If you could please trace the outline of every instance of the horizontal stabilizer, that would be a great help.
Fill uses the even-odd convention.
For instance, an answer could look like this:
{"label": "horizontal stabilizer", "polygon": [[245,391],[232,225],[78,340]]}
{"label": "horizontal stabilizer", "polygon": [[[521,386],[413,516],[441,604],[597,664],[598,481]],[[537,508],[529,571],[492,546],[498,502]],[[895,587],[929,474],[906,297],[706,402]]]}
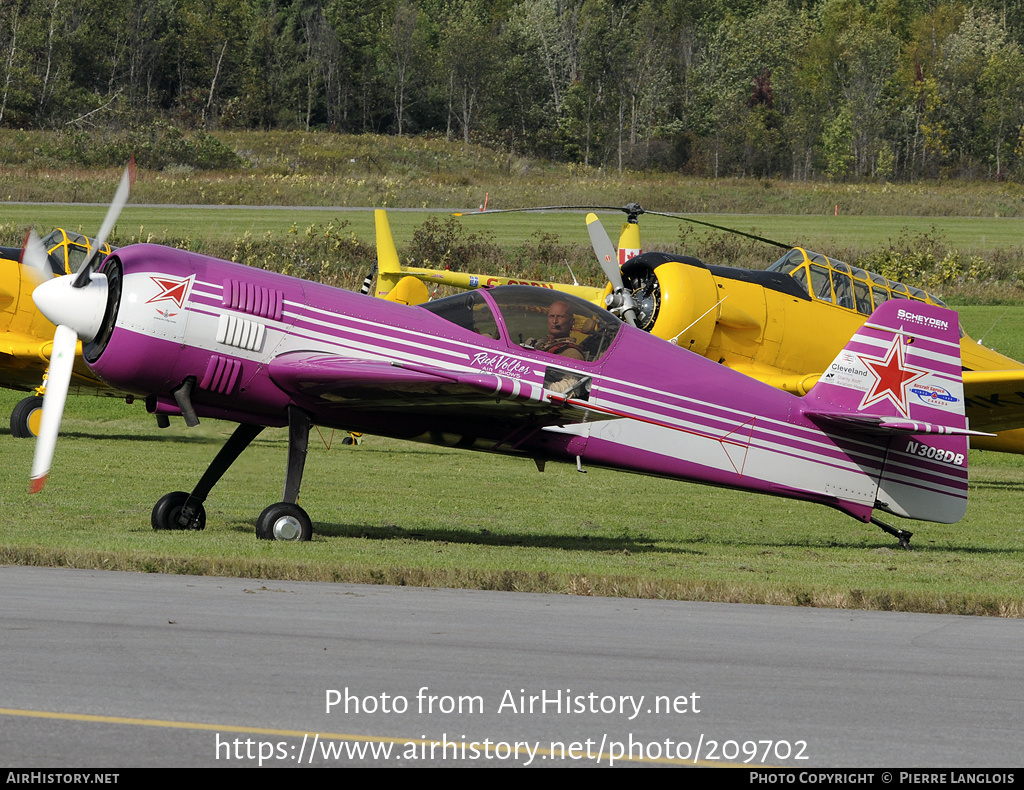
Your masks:
{"label": "horizontal stabilizer", "polygon": [[990,436],[994,434],[966,429],[960,429],[938,424],[864,414],[842,414],[807,411],[806,416],[819,423],[827,423],[872,433],[898,433],[928,435]]}

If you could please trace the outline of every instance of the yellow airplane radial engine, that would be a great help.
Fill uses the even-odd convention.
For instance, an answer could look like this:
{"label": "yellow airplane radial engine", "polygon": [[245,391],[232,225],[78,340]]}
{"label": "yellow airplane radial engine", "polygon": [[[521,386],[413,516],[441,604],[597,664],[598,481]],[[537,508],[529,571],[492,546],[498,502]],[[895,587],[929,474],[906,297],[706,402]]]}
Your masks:
{"label": "yellow airplane radial engine", "polygon": [[[638,308],[640,328],[657,336],[705,356],[712,344],[716,328],[720,324],[754,329],[759,327],[758,322],[743,311],[730,305],[720,294],[718,285],[711,272],[698,261],[672,260],[657,262],[634,258],[622,268],[624,284],[631,290]],[[608,285],[605,293],[611,293]]]}

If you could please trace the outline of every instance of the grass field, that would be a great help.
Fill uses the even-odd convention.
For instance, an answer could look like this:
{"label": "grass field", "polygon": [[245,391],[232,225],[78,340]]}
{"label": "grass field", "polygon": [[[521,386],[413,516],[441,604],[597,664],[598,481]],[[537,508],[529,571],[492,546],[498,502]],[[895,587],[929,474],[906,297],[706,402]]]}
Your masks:
{"label": "grass field", "polygon": [[[937,232],[949,246],[982,254],[1011,250],[1024,251],[1024,220],[1015,218],[876,216],[796,216],[711,214],[693,216],[697,219],[773,239],[784,244],[804,246],[828,253],[835,249],[868,251],[902,235],[911,237]],[[310,225],[348,222],[348,229],[370,245],[374,239],[373,213],[369,210],[337,209],[234,207],[144,207],[128,205],[115,231],[120,238],[143,239],[152,234],[157,239],[233,240],[247,233],[257,236],[265,234],[286,235],[292,227],[303,229]],[[583,211],[567,212],[538,212],[470,217],[460,220],[469,232],[486,234],[500,245],[522,244],[538,233],[550,233],[564,243],[589,245]],[[92,234],[102,221],[106,206],[8,204],[3,206],[0,222],[13,226],[8,243],[20,243],[19,230],[30,225],[48,229],[59,226]],[[709,232],[678,220],[652,215],[640,219],[645,248],[664,249],[686,246],[683,236],[687,229],[701,235]],[[389,219],[399,247],[408,244],[415,229],[432,216],[444,222],[458,206],[439,211],[389,210]],[[607,231],[615,241],[625,216],[617,212],[599,212]],[[766,263],[781,255],[782,251],[765,245],[759,247]]]}
{"label": "grass field", "polygon": [[[587,168],[532,161],[472,146],[466,148],[439,140],[259,133],[219,136],[242,156],[247,166],[223,171],[199,171],[184,167],[140,171],[131,200],[115,230],[114,244],[154,241],[326,281],[348,288],[356,288],[372,265],[373,217],[367,207],[388,207],[401,258],[406,262],[538,279],[570,279],[567,265],[582,283],[603,284],[585,229],[583,210],[451,218],[452,210],[472,210],[489,198],[490,209],[545,205],[620,205],[631,202],[816,251],[926,287],[954,303],[990,303],[1024,300],[1024,189],[1017,184],[927,182],[918,184],[797,182],[756,179],[705,180],[654,173],[613,173]],[[0,241],[18,245],[28,225],[46,230],[58,226],[94,233],[119,175],[115,168],[94,170],[54,164],[61,135],[0,131],[0,140],[12,147],[0,160]],[[677,219],[646,214],[640,221],[644,248],[694,255],[712,264],[764,268],[782,254],[782,249]],[[615,240],[623,214],[603,211],[604,226]],[[969,281],[956,273],[969,269],[981,275]]]}

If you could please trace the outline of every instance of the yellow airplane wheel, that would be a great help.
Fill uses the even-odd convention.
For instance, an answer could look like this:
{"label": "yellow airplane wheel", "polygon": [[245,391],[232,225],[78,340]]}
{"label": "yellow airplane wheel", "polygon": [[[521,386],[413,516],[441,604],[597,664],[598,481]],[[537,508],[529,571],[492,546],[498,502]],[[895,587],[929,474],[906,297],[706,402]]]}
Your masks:
{"label": "yellow airplane wheel", "polygon": [[33,438],[38,436],[42,415],[42,408],[43,398],[37,395],[28,397],[19,402],[12,412],[10,421],[11,435],[17,438]]}

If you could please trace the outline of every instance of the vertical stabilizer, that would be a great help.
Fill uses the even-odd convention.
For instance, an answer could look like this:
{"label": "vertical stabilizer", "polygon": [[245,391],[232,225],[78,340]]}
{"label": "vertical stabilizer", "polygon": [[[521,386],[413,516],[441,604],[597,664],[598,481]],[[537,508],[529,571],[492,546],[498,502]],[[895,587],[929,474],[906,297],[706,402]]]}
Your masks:
{"label": "vertical stabilizer", "polygon": [[386,211],[382,209],[376,209],[374,213],[375,217],[376,241],[378,266],[375,296],[380,297],[386,297],[395,287],[403,276],[397,251],[387,216]]}
{"label": "vertical stabilizer", "polygon": [[877,471],[878,491],[875,507],[901,516],[950,523],[962,518],[966,510],[968,430],[964,407],[958,319],[955,312],[911,300],[892,300],[881,305],[847,344],[803,400],[806,416],[828,429],[861,436],[864,441],[888,443],[883,467]]}

